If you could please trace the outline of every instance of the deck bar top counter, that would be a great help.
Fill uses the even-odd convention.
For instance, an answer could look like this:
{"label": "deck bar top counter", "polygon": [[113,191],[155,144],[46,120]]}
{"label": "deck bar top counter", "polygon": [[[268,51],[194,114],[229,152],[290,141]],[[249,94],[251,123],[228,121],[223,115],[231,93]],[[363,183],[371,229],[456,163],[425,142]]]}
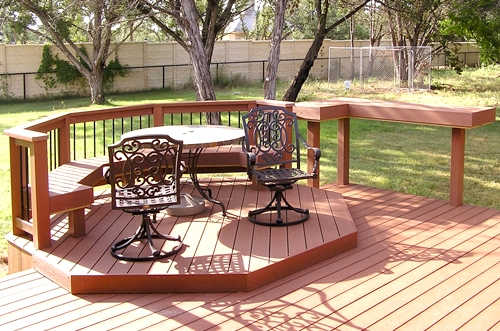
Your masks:
{"label": "deck bar top counter", "polygon": [[395,101],[373,100],[354,98],[337,98],[318,101],[296,103],[294,107],[294,112],[302,119],[313,121],[317,121],[347,118],[356,118],[409,123],[452,127],[459,128],[472,128],[492,123],[495,119],[496,112],[495,107],[482,107],[439,105],[429,105]]}
{"label": "deck bar top counter", "polygon": [[[451,205],[457,206],[463,204],[463,192],[465,149],[465,130],[492,123],[496,117],[496,107],[481,107],[438,105],[428,105],[403,102],[352,98],[338,98],[309,102],[295,103],[294,110],[298,117],[308,121],[308,143],[315,146],[319,146],[321,121],[335,119],[339,121],[337,137],[338,141],[337,178],[339,184],[349,184],[349,152],[350,130],[350,118],[354,118],[426,125],[452,127],[450,174],[450,190],[449,199]],[[308,184],[319,188],[319,179],[309,180]],[[308,160],[308,166],[313,161]]]}

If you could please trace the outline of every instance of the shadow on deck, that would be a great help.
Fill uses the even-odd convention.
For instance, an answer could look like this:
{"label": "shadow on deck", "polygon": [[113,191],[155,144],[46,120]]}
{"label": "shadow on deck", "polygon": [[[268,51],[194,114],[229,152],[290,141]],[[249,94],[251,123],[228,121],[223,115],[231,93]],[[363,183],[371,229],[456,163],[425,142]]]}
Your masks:
{"label": "shadow on deck", "polygon": [[[180,234],[185,246],[178,254],[167,259],[149,262],[128,262],[115,259],[109,254],[109,247],[116,241],[133,233],[139,224],[141,216],[135,216],[111,209],[109,191],[105,187],[96,194],[95,202],[86,212],[87,236],[76,238],[68,236],[68,223],[66,213],[52,216],[52,247],[34,251],[26,239],[13,236],[10,240],[18,249],[32,253],[34,268],[72,293],[154,293],[177,292],[236,292],[249,291],[291,274],[353,248],[357,246],[357,230],[341,194],[330,191],[299,185],[286,193],[290,204],[310,209],[310,219],[302,224],[286,227],[269,227],[252,224],[247,218],[248,211],[267,204],[271,196],[267,190],[255,191],[245,178],[204,178],[205,185],[209,185],[215,197],[227,205],[228,215],[223,216],[219,206],[207,202],[205,212],[192,216],[172,216],[165,213],[158,215],[158,229],[163,233]],[[187,184],[183,190],[192,189]],[[130,247],[138,250],[143,247]]]}

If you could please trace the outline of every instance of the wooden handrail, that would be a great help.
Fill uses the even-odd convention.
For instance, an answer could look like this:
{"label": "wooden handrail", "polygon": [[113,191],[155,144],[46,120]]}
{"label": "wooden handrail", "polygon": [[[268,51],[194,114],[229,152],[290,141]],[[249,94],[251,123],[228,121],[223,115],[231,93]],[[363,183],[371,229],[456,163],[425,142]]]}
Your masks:
{"label": "wooden handrail", "polygon": [[[347,184],[349,180],[349,159],[350,117],[420,124],[448,126],[452,128],[451,170],[450,177],[450,205],[462,205],[464,168],[465,129],[490,123],[495,120],[495,108],[425,106],[413,104],[369,101],[357,99],[336,99],[319,102],[297,103],[268,100],[242,100],[162,103],[90,110],[59,114],[5,130],[4,134],[9,136],[10,147],[12,218],[13,233],[18,236],[26,232],[32,234],[35,248],[42,248],[50,246],[50,227],[48,173],[48,142],[50,135],[56,135],[57,151],[59,156],[58,165],[68,163],[71,158],[71,125],[99,121],[128,118],[136,116],[151,116],[153,126],[165,125],[165,115],[211,112],[246,111],[261,105],[279,105],[296,112],[300,118],[308,121],[308,141],[311,146],[320,146],[320,122],[326,120],[338,120],[338,183]],[[29,189],[32,214],[23,216],[22,197]],[[319,187],[319,178],[307,183],[314,187]],[[308,159],[308,167],[312,167],[312,162]]]}
{"label": "wooden handrail", "polygon": [[[255,107],[262,104],[274,104],[287,107],[290,111],[295,103],[269,100],[225,100],[221,101],[203,101],[164,103],[96,109],[57,114],[6,130],[2,133],[9,136],[10,146],[11,183],[12,226],[14,235],[31,234],[33,238],[34,247],[39,249],[51,246],[49,203],[49,186],[48,179],[49,167],[48,154],[49,136],[54,135],[57,146],[55,152],[59,155],[56,167],[71,161],[71,126],[84,123],[129,118],[137,116],[151,116],[153,126],[160,126],[165,125],[165,114],[182,114],[212,112],[234,112],[239,111],[246,112]],[[31,210],[31,215],[26,215],[22,208]]]}

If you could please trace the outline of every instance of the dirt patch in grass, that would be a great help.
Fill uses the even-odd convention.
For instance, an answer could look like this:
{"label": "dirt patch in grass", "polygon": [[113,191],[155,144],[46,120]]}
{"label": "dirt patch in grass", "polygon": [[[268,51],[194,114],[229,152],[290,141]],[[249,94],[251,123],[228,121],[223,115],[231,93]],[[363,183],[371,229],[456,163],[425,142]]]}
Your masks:
{"label": "dirt patch in grass", "polygon": [[8,260],[7,256],[0,256],[0,277],[6,276],[8,273]]}

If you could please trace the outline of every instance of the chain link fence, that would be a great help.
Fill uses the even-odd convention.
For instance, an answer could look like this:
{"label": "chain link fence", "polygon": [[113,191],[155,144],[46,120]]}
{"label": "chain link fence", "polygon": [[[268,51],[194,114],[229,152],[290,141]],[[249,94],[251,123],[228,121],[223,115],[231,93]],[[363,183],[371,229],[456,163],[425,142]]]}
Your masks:
{"label": "chain link fence", "polygon": [[410,90],[431,89],[431,73],[432,47],[428,46],[414,47],[329,47],[328,79],[329,85],[336,89],[358,89],[362,90],[385,89],[406,89]]}

